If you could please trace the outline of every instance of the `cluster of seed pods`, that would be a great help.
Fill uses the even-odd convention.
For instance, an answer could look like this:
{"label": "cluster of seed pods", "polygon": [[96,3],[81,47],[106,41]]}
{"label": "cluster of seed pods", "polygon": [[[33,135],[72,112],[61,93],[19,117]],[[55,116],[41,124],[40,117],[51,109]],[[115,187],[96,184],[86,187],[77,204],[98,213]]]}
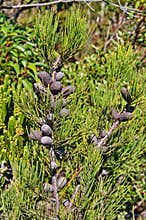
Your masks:
{"label": "cluster of seed pods", "polygon": [[[117,129],[117,128],[119,124],[129,120],[133,118],[133,114],[131,113],[135,110],[135,106],[132,106],[132,102],[133,102],[132,98],[127,88],[125,87],[124,86],[121,90],[121,93],[122,97],[126,102],[126,104],[124,110],[120,113],[118,113],[114,108],[112,111],[112,115],[114,122],[109,131],[105,131],[104,129],[98,128],[98,136],[96,136],[93,132],[90,136],[89,139],[89,143],[93,144],[95,147],[100,148],[101,151],[107,151],[108,147],[107,148],[106,142],[109,138],[115,129]],[[111,175],[112,171],[110,171],[105,168],[101,168],[101,169],[97,175],[98,180],[99,179],[103,176],[107,176]]]}
{"label": "cluster of seed pods", "polygon": [[53,127],[54,113],[55,109],[60,108],[61,106],[61,110],[58,113],[60,117],[65,117],[69,116],[69,111],[66,107],[67,102],[66,99],[69,95],[75,91],[75,86],[69,86],[63,87],[61,81],[64,76],[64,73],[59,71],[60,72],[58,72],[54,70],[52,76],[48,74],[48,73],[44,71],[38,73],[38,77],[41,81],[41,83],[34,83],[34,87],[36,92],[36,94],[40,94],[43,96],[48,94],[47,88],[49,87],[50,91],[50,106],[49,113],[46,113],[46,115],[45,119],[40,119],[41,129],[40,131],[36,130],[32,131],[29,136],[32,140],[37,140],[43,145],[49,147],[51,147],[53,143]]}
{"label": "cluster of seed pods", "polygon": [[57,215],[59,208],[59,202],[58,193],[67,183],[67,179],[65,175],[65,171],[64,170],[58,171],[57,166],[56,160],[58,159],[62,159],[64,154],[65,154],[64,148],[61,147],[57,148],[54,139],[54,126],[56,118],[55,118],[57,113],[59,117],[68,117],[69,115],[69,110],[66,108],[67,102],[66,98],[72,93],[75,91],[75,86],[67,86],[63,87],[61,80],[62,80],[64,76],[64,72],[57,71],[57,68],[52,68],[52,73],[51,75],[44,71],[38,73],[38,78],[40,79],[41,83],[34,83],[34,88],[36,94],[39,98],[41,102],[43,96],[49,96],[50,103],[49,108],[46,113],[44,118],[40,118],[39,125],[40,123],[40,130],[34,130],[29,134],[29,138],[37,141],[42,145],[49,150],[50,156],[50,167],[52,175],[50,181],[45,183],[44,184],[44,190],[47,194],[49,192],[53,197],[53,201],[55,201],[56,205],[56,215]]}
{"label": "cluster of seed pods", "polygon": [[131,97],[129,92],[127,88],[123,87],[121,90],[121,94],[123,98],[127,103],[125,108],[123,112],[122,113],[118,113],[114,108],[112,112],[113,119],[118,120],[120,122],[124,122],[129,120],[132,119],[133,116],[132,113],[134,111],[135,107],[131,105],[132,101],[132,97]]}
{"label": "cluster of seed pods", "polygon": [[[131,105],[132,103],[132,98],[127,88],[125,87],[124,86],[121,90],[121,94],[123,99],[126,101],[126,105],[124,109],[121,113],[118,113],[117,110],[113,109],[112,111],[112,115],[113,119],[119,123],[127,121],[133,118],[133,116],[132,112],[134,111],[135,107]],[[99,136],[98,137],[94,134],[91,134],[89,140],[90,143],[94,144],[94,146],[99,146],[99,143],[103,143],[99,141],[101,141],[101,140],[106,138],[107,135],[107,139],[109,137],[112,132],[107,132],[104,130],[99,132]],[[117,126],[115,124],[115,130]],[[102,149],[104,150],[104,148],[102,145]],[[105,148],[106,150],[106,147]]]}

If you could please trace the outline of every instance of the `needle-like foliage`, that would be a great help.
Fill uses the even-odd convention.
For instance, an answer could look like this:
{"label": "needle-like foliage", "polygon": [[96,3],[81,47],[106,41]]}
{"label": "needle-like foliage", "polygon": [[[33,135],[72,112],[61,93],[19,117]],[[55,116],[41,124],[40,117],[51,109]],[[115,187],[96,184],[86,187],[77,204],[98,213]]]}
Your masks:
{"label": "needle-like foliage", "polygon": [[[65,25],[61,26],[59,18],[52,12],[39,19],[36,28],[36,44],[44,59],[52,79],[45,86],[34,69],[34,79],[23,76],[15,79],[7,73],[4,77],[3,83],[0,87],[0,130],[1,134],[0,141],[0,219],[23,219],[46,220],[55,218],[77,220],[81,219],[90,220],[126,219],[127,209],[127,204],[131,204],[129,214],[131,219],[136,214],[134,211],[135,203],[145,200],[145,159],[146,151],[144,103],[145,99],[145,73],[143,68],[137,69],[139,59],[130,46],[118,46],[111,52],[105,53],[102,57],[97,54],[93,54],[80,61],[70,64],[64,64],[66,60],[76,53],[84,44],[88,37],[84,16],[77,11],[70,11],[65,21]],[[53,132],[52,139],[53,145],[51,149],[49,144],[45,146],[39,139],[30,141],[30,132],[34,129],[42,132],[42,122],[46,127],[46,122],[39,120],[45,118],[47,113],[52,111],[55,119],[52,128]],[[65,99],[70,113],[65,118],[58,113],[62,107],[62,97],[68,93],[67,86],[72,84],[76,86],[76,91]],[[55,79],[59,67],[54,65],[57,57],[59,61],[59,65],[63,66],[60,73],[64,77],[61,84]],[[131,117],[124,121],[119,118],[122,113],[128,113]],[[61,99],[61,104],[54,109],[51,105],[51,101],[57,101]],[[113,118],[112,110],[117,111],[118,117]],[[61,174],[64,182],[58,182]],[[106,137],[104,144],[98,144]],[[59,89],[51,85],[55,82]],[[36,92],[36,84],[41,90]],[[116,125],[112,131],[111,130],[112,125]],[[51,168],[54,161],[55,168]],[[59,188],[59,184],[64,186]],[[67,93],[63,92],[65,88]]]}
{"label": "needle-like foliage", "polygon": [[53,63],[55,58],[59,57],[61,60],[62,65],[65,62],[83,48],[87,42],[89,38],[88,29],[86,18],[87,19],[84,10],[81,15],[81,10],[73,7],[73,8],[68,11],[65,15],[63,23],[61,22],[61,18],[59,15],[55,15],[54,11],[45,12],[44,15],[40,14],[37,19],[35,30],[35,41],[37,44],[37,46],[42,57],[48,64],[49,68]]}

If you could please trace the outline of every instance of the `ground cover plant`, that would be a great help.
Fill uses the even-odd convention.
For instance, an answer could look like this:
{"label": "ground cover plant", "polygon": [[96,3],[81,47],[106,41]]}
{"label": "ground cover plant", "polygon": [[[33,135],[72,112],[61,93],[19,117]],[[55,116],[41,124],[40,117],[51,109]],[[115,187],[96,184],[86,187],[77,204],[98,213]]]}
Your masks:
{"label": "ground cover plant", "polygon": [[64,14],[63,18],[54,11],[50,11],[44,14],[38,14],[35,27],[29,26],[24,27],[7,20],[4,15],[1,19],[1,66],[0,70],[1,78],[0,95],[1,99],[0,108],[0,219],[93,219],[114,219],[145,219],[145,161],[146,150],[145,127],[145,67],[140,62],[142,55],[134,50],[132,44],[128,42],[113,46],[108,50],[97,50],[97,46],[93,45],[95,50],[82,58],[81,50],[87,48],[87,44],[91,41],[91,36],[93,29],[88,27],[86,12],[73,6]]}

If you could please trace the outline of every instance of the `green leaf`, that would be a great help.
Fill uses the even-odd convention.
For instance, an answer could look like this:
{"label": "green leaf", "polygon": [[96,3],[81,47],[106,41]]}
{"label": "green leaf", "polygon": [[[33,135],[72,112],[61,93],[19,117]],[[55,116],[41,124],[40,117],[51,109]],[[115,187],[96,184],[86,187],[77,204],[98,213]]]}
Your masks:
{"label": "green leaf", "polygon": [[18,63],[14,64],[13,63],[13,67],[17,75],[17,78],[19,76],[20,72],[20,67]]}
{"label": "green leaf", "polygon": [[9,134],[13,136],[15,134],[16,120],[15,116],[11,116],[9,119],[8,126],[8,132],[11,133]]}
{"label": "green leaf", "polygon": [[28,68],[34,72],[35,74],[36,72],[36,65],[33,63],[29,63],[28,66]]}
{"label": "green leaf", "polygon": [[25,52],[25,50],[22,46],[18,45],[16,45],[15,48],[22,52]]}

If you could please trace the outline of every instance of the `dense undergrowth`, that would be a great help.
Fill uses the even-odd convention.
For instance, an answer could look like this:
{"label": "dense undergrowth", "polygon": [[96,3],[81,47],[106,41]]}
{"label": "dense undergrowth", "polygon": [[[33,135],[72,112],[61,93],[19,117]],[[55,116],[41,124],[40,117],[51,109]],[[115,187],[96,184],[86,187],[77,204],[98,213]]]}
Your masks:
{"label": "dense undergrowth", "polygon": [[[74,27],[75,21],[80,18],[80,13],[76,13],[77,17],[69,15],[63,30],[65,34],[60,35],[57,29],[59,24],[58,18],[54,21],[50,14],[50,27],[44,25],[43,20],[37,24],[36,35],[33,28],[14,24],[2,18],[0,34],[1,41],[0,72],[1,76],[0,97],[0,191],[0,219],[7,219],[72,219],[108,219],[141,219],[140,215],[145,211],[145,165],[146,161],[145,117],[145,69],[143,65],[139,65],[140,57],[132,48],[131,43],[118,45],[104,53],[99,51],[73,63],[69,62],[70,56],[75,55],[89,37],[80,35],[76,39],[79,29],[86,33],[86,21],[83,17],[80,25]],[[38,141],[31,140],[28,135],[35,130],[41,130],[40,118],[44,119],[51,108],[51,101],[52,93],[49,86],[45,88],[46,96],[39,91],[38,95],[33,84],[42,83],[37,73],[44,70],[51,74],[61,71],[65,74],[62,80],[63,86],[74,85],[77,90],[65,99],[70,113],[67,117],[61,117],[57,114],[62,108],[62,104],[52,112],[55,118],[53,122],[53,145],[56,167],[52,169],[51,162],[50,145],[44,146]],[[113,116],[113,109],[120,113],[124,113],[128,101],[123,99],[122,88],[126,88],[131,98],[129,113],[130,117],[123,121]],[[56,195],[49,186],[54,187],[52,180],[55,176],[59,180],[60,176],[64,178],[61,186],[57,188]],[[118,126],[110,134],[103,145],[99,144],[115,122]],[[53,66],[56,58],[62,60],[54,71]],[[47,35],[51,29],[53,34],[51,39]],[[59,199],[59,207],[56,207],[57,195]],[[69,43],[72,36],[75,42]],[[46,44],[53,38],[52,44]],[[70,25],[69,33],[67,25]],[[49,38],[46,43],[46,36]],[[43,28],[43,32],[38,33]]]}

